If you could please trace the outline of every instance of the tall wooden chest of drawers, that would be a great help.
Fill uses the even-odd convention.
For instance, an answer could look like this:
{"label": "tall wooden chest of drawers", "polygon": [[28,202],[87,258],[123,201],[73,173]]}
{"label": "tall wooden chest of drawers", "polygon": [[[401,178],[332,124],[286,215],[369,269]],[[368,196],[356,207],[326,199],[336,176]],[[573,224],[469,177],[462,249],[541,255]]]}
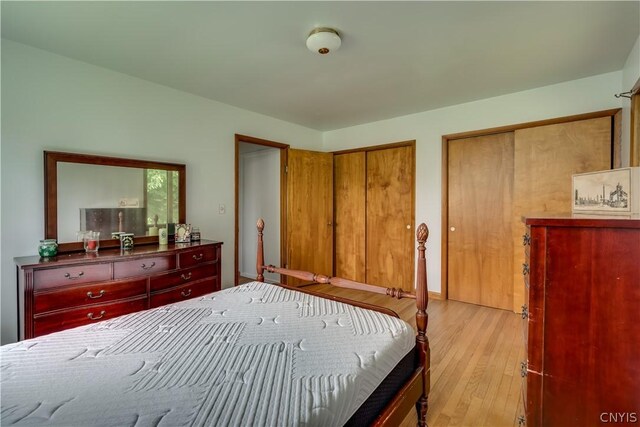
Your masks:
{"label": "tall wooden chest of drawers", "polygon": [[527,359],[523,367],[526,384],[524,400],[527,426],[589,426],[623,422],[632,424],[640,421],[640,218],[546,216],[525,218],[529,234],[524,238],[528,260],[524,267],[527,300],[523,312],[527,319],[525,340]]}
{"label": "tall wooden chest of drawers", "polygon": [[94,254],[82,253],[61,254],[48,260],[36,256],[15,258],[18,276],[19,339],[26,339],[186,299],[221,290],[221,242],[203,240],[199,242],[177,244],[136,246],[133,250],[122,252],[118,249],[104,249]]}

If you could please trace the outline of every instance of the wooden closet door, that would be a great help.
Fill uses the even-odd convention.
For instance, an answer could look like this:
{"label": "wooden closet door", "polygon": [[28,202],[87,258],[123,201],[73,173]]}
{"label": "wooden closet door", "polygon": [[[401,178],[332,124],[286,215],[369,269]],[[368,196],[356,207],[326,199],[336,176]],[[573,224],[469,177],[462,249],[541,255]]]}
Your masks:
{"label": "wooden closet door", "polygon": [[396,287],[414,292],[414,278],[413,274],[414,258],[414,199],[415,165],[414,145],[401,147],[369,151],[366,154],[367,169],[366,206],[366,281],[371,284],[390,287]]}
{"label": "wooden closet door", "polygon": [[492,307],[511,310],[513,305],[513,293],[512,270],[513,260],[512,237],[513,153],[514,144],[512,132],[449,141],[448,148],[448,294],[450,299]]}
{"label": "wooden closet door", "polygon": [[365,259],[366,247],[365,243],[366,223],[366,156],[365,151],[334,155],[334,201],[335,223],[335,276],[362,282],[366,282]]}
{"label": "wooden closet door", "polygon": [[522,243],[525,227],[521,220],[523,215],[542,212],[570,213],[572,204],[572,174],[611,169],[612,137],[611,133],[612,117],[597,118],[523,129],[515,131],[514,169],[513,237],[514,246],[514,276],[513,280],[514,292],[514,311],[520,312],[524,299],[523,274],[524,254]]}
{"label": "wooden closet door", "polygon": [[[333,270],[333,154],[302,150],[288,149],[287,186],[287,216],[286,220],[287,256],[287,268],[307,271],[325,275],[331,275]],[[288,284],[292,285],[302,283],[296,279],[288,278]]]}

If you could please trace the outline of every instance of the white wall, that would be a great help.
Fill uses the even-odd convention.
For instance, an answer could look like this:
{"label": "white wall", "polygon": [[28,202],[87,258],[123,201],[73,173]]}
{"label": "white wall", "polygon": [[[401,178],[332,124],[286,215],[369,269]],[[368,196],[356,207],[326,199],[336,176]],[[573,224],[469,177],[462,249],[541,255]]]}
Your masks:
{"label": "white wall", "polygon": [[[640,79],[640,36],[637,40],[628,57],[622,72],[622,79],[620,92],[625,92],[631,90]],[[622,137],[623,141],[630,141],[630,112],[631,106],[630,99],[622,98],[622,105],[623,109],[622,114]],[[629,166],[630,162],[630,144],[623,144],[621,156],[622,162],[622,166]]]}
{"label": "white wall", "polygon": [[429,289],[434,292],[441,292],[441,213],[442,135],[489,128],[621,107],[620,101],[613,96],[619,92],[622,75],[620,71],[593,77],[488,99],[386,120],[323,133],[324,149],[330,151],[416,139],[416,223],[425,222],[430,231],[427,247],[427,264]]}
{"label": "white wall", "polygon": [[[269,264],[280,265],[280,150],[276,148],[269,148],[249,153],[245,153],[240,156],[240,175],[239,190],[241,194],[239,210],[240,220],[239,240],[241,244],[239,248],[239,266],[241,274],[248,278],[256,278],[256,222],[257,218],[263,218],[265,222],[264,240],[265,262]],[[265,273],[265,279],[279,282],[279,275],[271,273]]]}
{"label": "white wall", "polygon": [[[234,134],[238,133],[289,144],[302,149],[321,149],[322,141],[320,132],[206,99],[6,40],[2,40],[2,72],[1,187],[2,214],[1,235],[1,342],[6,343],[16,340],[16,277],[13,257],[37,254],[38,241],[44,236],[43,201],[43,150],[65,151],[183,163],[187,164],[187,221],[200,227],[203,238],[223,241],[223,286],[228,287],[233,283],[234,195]],[[226,215],[218,214],[218,204],[226,204]]]}

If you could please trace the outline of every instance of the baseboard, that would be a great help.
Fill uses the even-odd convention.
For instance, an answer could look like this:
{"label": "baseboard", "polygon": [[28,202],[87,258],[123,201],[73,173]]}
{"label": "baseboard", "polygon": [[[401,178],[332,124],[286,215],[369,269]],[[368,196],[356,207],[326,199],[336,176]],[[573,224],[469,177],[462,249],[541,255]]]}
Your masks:
{"label": "baseboard", "polygon": [[441,293],[438,293],[429,291],[428,293],[430,301],[431,300],[441,300],[443,299]]}

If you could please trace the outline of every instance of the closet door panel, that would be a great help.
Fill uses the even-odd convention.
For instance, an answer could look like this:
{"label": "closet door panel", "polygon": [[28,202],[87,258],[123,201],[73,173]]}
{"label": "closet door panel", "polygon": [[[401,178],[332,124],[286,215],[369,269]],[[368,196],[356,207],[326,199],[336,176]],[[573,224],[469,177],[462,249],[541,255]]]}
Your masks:
{"label": "closet door panel", "polygon": [[365,244],[366,222],[366,155],[364,151],[334,155],[334,201],[335,223],[335,276],[362,282],[366,282],[365,259],[366,248]]}
{"label": "closet door panel", "polygon": [[598,118],[515,130],[514,173],[513,234],[514,250],[514,311],[520,311],[524,300],[524,291],[522,275],[524,260],[524,251],[522,245],[522,237],[525,233],[525,227],[521,220],[523,215],[542,212],[571,213],[572,199],[572,174],[611,169],[612,138],[611,131],[612,126],[611,117]]}
{"label": "closet door panel", "polygon": [[414,291],[413,267],[414,263],[414,185],[415,167],[413,146],[367,151],[366,191],[366,283],[390,287],[397,287],[409,291]]}
{"label": "closet door panel", "polygon": [[492,307],[511,310],[513,305],[512,267],[513,263],[512,234],[513,160],[513,133],[504,133],[449,141],[448,148],[448,258],[448,294],[450,299]]}

